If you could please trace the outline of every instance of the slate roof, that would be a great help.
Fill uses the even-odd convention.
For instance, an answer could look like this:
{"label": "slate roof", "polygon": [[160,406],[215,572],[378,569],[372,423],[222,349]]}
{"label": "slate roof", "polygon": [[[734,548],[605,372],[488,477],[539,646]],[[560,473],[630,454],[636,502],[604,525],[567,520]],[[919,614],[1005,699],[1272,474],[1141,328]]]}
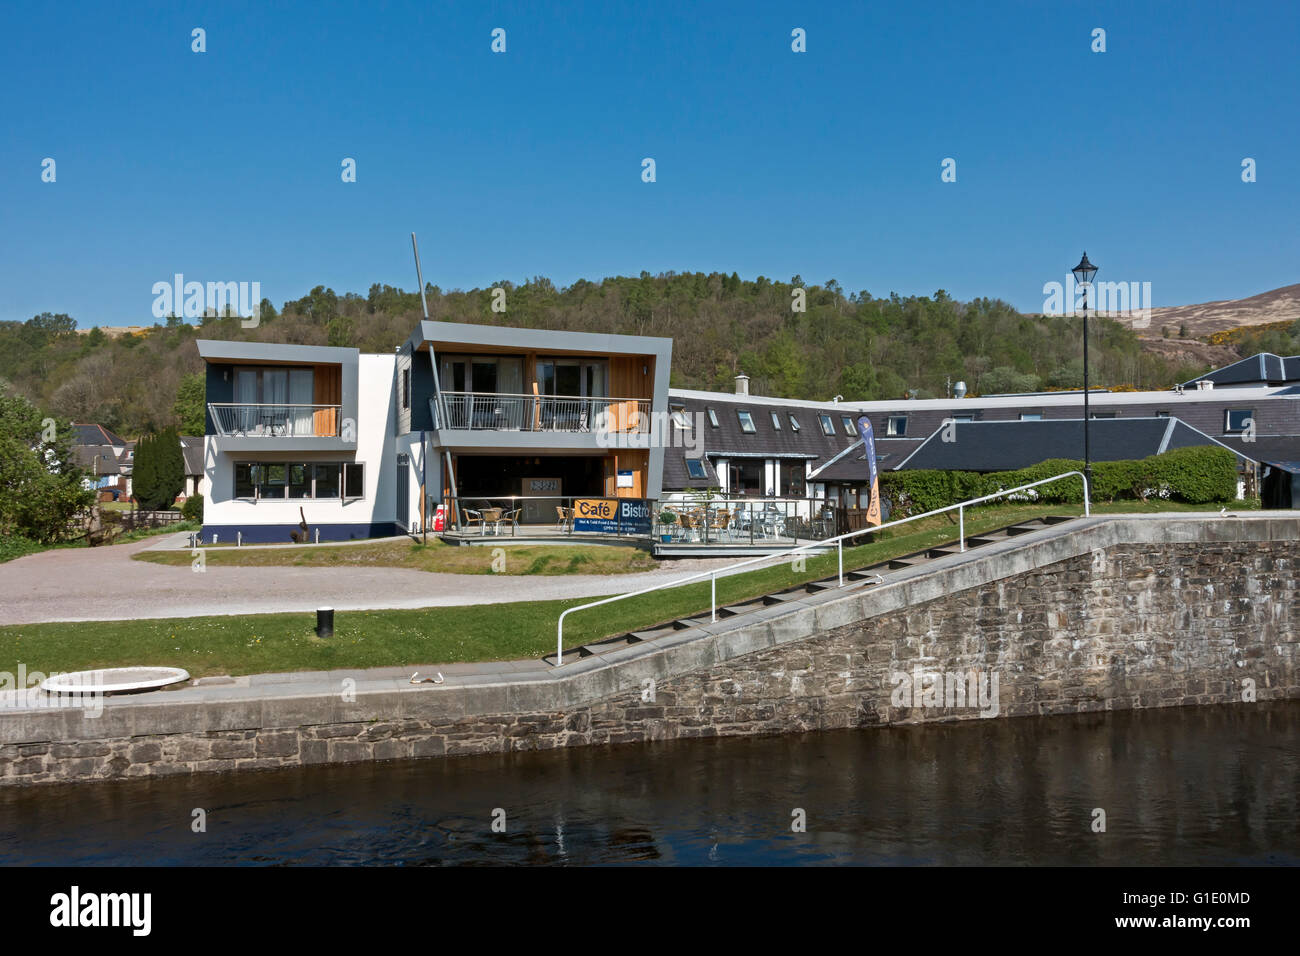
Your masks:
{"label": "slate roof", "polygon": [[107,445],[119,447],[123,447],[128,443],[119,436],[99,424],[72,423],[76,433],[75,444],[86,446]]}
{"label": "slate roof", "polygon": [[1272,353],[1260,353],[1210,372],[1184,383],[1184,388],[1194,388],[1197,381],[1208,380],[1214,382],[1216,386],[1280,385],[1300,382],[1300,356],[1282,357]]}
{"label": "slate roof", "polygon": [[180,438],[185,466],[185,476],[202,476],[204,472],[204,437],[182,436]]}
{"label": "slate roof", "polygon": [[110,445],[102,444],[93,445],[77,444],[72,447],[73,458],[77,465],[101,476],[117,475],[121,473],[118,460],[116,449]]}
{"label": "slate roof", "polygon": [[1252,442],[1248,442],[1239,436],[1225,436],[1217,440],[1239,454],[1261,463],[1282,465],[1287,462],[1300,461],[1300,436],[1258,437]]}
{"label": "slate roof", "polygon": [[[721,485],[714,463],[717,458],[768,458],[803,459],[818,467],[859,439],[845,431],[839,416],[857,417],[853,406],[778,400],[735,394],[672,391],[669,400],[670,411],[679,409],[685,412],[692,426],[690,431],[674,433],[672,446],[665,449],[663,489],[672,490]],[[688,477],[685,460],[698,455],[704,458],[709,478],[692,480]],[[750,412],[756,430],[752,434],[742,431],[738,414],[742,410]],[[819,414],[831,414],[835,435],[825,436],[818,418]],[[712,426],[707,413],[710,408],[717,414],[718,427]],[[771,417],[773,411],[778,413],[781,428],[774,428]],[[795,432],[790,423],[792,413],[801,427]],[[690,448],[676,447],[686,443]]]}
{"label": "slate roof", "polygon": [[[937,429],[912,455],[895,467],[900,470],[928,469],[985,472],[1009,470],[1027,467],[1052,458],[1079,459],[1083,457],[1084,424],[1082,419],[1063,420],[956,422],[952,427],[953,441],[943,441],[944,428]],[[1141,459],[1176,448],[1217,444],[1226,445],[1173,417],[1092,419],[1090,433],[1091,455],[1093,461],[1111,461]],[[1250,453],[1237,452],[1244,457],[1255,458]]]}

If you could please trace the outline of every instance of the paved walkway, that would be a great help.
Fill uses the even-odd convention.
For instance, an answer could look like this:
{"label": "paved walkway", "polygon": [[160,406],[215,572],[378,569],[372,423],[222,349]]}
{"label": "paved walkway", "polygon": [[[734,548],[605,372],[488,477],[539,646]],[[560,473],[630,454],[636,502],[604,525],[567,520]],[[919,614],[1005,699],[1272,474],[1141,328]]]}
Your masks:
{"label": "paved walkway", "polygon": [[737,562],[738,558],[680,560],[650,572],[612,575],[519,576],[459,575],[394,568],[250,567],[209,566],[200,574],[187,567],[172,567],[131,560],[132,554],[165,543],[147,539],[134,543],[96,548],[55,549],[0,564],[0,625],[63,621],[86,621],[312,611],[325,605],[339,610],[400,609],[604,596],[635,590]]}

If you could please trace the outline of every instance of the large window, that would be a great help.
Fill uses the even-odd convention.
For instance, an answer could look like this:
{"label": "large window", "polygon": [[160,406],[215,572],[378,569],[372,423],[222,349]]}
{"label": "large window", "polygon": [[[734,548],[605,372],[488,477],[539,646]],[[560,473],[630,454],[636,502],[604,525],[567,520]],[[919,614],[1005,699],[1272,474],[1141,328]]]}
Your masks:
{"label": "large window", "polygon": [[[445,355],[441,357],[439,384],[444,391],[507,394],[516,395],[529,393],[523,380],[524,366],[522,357],[508,356],[479,356]],[[556,394],[554,364],[538,362],[538,372],[541,377],[544,365],[548,376],[540,379],[542,394]],[[572,370],[573,376],[572,386],[576,389],[579,384],[577,377],[578,370],[576,364]],[[560,394],[580,394],[576,391],[561,391]]]}
{"label": "large window", "polygon": [[734,461],[729,467],[730,473],[729,487],[732,495],[741,496],[758,496],[763,494],[764,461],[760,459],[743,459]]}
{"label": "large window", "polygon": [[263,426],[284,430],[290,434],[313,434],[312,421],[314,390],[313,370],[308,367],[240,367],[235,370],[235,402],[236,428],[247,432]]}
{"label": "large window", "polygon": [[343,465],[343,497],[344,501],[360,499],[364,497],[364,467],[363,463],[348,462]]}
{"label": "large window", "polygon": [[364,463],[237,462],[234,467],[234,498],[249,500],[339,500],[356,500],[364,497]]}
{"label": "large window", "polygon": [[783,494],[789,497],[803,497],[805,493],[805,476],[806,466],[804,461],[798,460],[793,461],[787,460],[779,463]]}
{"label": "large window", "polygon": [[1228,409],[1225,415],[1225,432],[1232,433],[1244,432],[1255,422],[1255,409]]}

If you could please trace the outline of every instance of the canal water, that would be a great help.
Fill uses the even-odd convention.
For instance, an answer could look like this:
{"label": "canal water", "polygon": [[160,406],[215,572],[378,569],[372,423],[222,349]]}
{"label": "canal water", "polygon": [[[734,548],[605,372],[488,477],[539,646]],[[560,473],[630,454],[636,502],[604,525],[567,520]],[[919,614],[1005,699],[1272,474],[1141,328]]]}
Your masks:
{"label": "canal water", "polygon": [[[124,865],[323,864],[617,864],[758,865],[849,864],[1300,864],[1300,701],[1043,718],[975,720],[956,724],[773,737],[693,741],[494,756],[0,790],[0,864]],[[204,810],[207,832],[194,832],[195,810]]]}

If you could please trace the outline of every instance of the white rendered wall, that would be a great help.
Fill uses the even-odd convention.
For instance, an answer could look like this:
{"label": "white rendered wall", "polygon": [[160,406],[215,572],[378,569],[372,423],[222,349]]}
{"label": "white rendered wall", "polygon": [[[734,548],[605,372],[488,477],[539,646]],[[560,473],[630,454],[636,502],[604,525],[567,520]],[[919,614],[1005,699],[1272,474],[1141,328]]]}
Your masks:
{"label": "white rendered wall", "polygon": [[[265,450],[229,452],[218,452],[220,439],[210,435],[205,438],[204,524],[223,526],[281,525],[298,523],[300,506],[310,525],[349,525],[392,522],[395,516],[396,441],[394,437],[395,389],[395,356],[363,354],[359,357],[357,443],[355,452],[309,452],[276,450],[276,440],[268,437]],[[360,500],[242,500],[234,498],[234,462],[357,462],[365,465],[365,492]]]}

